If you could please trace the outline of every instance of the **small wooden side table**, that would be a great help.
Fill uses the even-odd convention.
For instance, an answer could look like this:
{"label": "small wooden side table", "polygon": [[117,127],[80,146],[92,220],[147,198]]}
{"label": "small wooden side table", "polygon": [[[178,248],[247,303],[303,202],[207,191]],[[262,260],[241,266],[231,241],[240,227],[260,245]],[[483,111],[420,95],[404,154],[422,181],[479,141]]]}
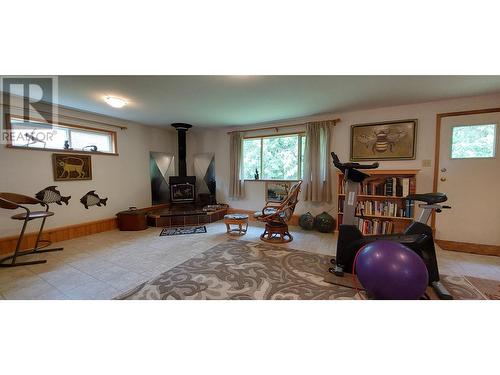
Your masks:
{"label": "small wooden side table", "polygon": [[[228,214],[224,216],[224,223],[226,224],[227,232],[228,234],[241,236],[246,234],[248,227],[248,220],[249,216],[246,214],[239,214]],[[237,227],[231,227],[231,225],[237,225]]]}

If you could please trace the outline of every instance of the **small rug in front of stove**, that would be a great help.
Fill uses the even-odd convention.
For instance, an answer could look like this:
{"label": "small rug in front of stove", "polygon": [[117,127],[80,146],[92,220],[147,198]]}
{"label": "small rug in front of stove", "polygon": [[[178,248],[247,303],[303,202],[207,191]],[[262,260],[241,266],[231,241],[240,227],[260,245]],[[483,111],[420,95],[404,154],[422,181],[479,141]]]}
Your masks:
{"label": "small rug in front of stove", "polygon": [[204,226],[192,226],[191,227],[187,227],[165,228],[161,230],[160,236],[164,236],[183,235],[190,234],[207,233],[206,227]]}

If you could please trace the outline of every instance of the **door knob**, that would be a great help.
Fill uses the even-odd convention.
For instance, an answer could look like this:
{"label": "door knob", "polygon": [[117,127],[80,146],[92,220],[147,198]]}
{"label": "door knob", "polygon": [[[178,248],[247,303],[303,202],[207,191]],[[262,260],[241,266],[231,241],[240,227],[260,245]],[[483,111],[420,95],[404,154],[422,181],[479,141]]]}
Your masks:
{"label": "door knob", "polygon": [[447,171],[447,169],[445,168],[441,168],[441,172],[443,172],[443,173]]}
{"label": "door knob", "polygon": [[440,181],[445,182],[446,180],[446,178],[445,177],[441,177],[440,180]]}

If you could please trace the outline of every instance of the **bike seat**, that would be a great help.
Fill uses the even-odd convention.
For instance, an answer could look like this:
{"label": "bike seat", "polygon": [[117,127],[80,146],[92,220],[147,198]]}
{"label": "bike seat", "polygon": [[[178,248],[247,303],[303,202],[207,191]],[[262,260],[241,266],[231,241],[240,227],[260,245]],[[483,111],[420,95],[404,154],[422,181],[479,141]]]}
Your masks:
{"label": "bike seat", "polygon": [[447,201],[447,197],[446,194],[438,192],[434,192],[436,193],[415,194],[411,194],[406,197],[406,199],[408,199],[417,201],[421,201],[431,205],[434,204],[441,203]]}

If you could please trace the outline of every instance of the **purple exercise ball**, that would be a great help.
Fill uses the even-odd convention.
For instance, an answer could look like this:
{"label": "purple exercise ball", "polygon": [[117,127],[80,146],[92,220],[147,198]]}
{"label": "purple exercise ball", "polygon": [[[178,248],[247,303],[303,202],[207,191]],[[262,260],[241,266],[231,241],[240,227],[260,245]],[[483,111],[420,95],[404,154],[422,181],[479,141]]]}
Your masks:
{"label": "purple exercise ball", "polygon": [[356,261],[355,266],[356,273],[360,282],[370,295],[377,299],[407,300],[412,299],[418,299],[423,296],[428,284],[428,272],[422,259],[414,252],[405,246],[395,241],[380,240],[368,244],[359,250]]}

